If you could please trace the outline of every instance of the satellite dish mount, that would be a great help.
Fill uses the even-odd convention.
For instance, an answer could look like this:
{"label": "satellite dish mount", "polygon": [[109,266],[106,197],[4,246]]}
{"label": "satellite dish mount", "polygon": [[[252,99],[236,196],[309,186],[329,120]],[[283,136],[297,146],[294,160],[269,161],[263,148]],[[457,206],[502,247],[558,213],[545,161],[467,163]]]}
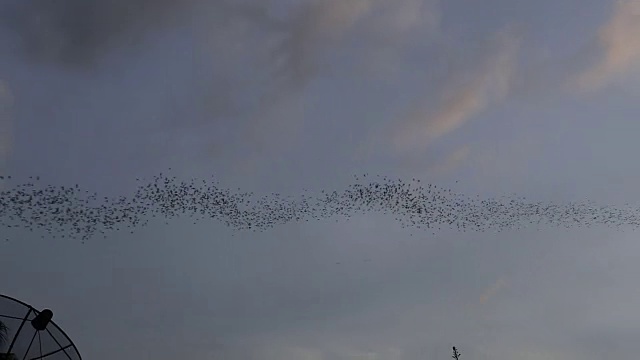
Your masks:
{"label": "satellite dish mount", "polygon": [[[82,360],[81,355],[75,345],[62,329],[52,321],[53,313],[49,308],[39,311],[27,304],[11,297],[0,294],[0,321],[3,325],[4,333],[0,340],[7,340],[8,344],[7,350],[0,352],[0,360],[64,360]],[[0,341],[0,350],[4,344]]]}

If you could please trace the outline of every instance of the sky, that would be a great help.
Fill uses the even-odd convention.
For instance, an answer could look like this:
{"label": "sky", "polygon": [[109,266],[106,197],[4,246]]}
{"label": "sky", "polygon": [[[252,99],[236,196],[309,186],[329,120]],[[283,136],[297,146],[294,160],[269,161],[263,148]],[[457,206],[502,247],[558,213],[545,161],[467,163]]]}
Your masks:
{"label": "sky", "polygon": [[[217,178],[224,186],[262,193],[298,194],[304,189],[336,189],[351,183],[356,173],[419,179],[471,195],[494,196],[516,194],[537,200],[574,201],[587,199],[606,204],[637,203],[640,167],[637,163],[640,104],[640,0],[445,1],[441,0],[152,0],[4,0],[0,6],[0,111],[0,173],[22,178],[38,176],[51,185],[77,185],[113,197],[134,192],[137,178],[149,178],[170,167],[182,178]],[[138,358],[364,360],[446,359],[455,345],[465,359],[584,360],[620,357],[639,352],[635,279],[640,271],[635,231],[598,228],[535,228],[497,233],[444,231],[436,234],[403,228],[390,217],[371,213],[349,219],[286,224],[264,232],[236,231],[214,221],[197,223],[184,219],[153,223],[130,234],[124,230],[85,242],[41,237],[39,233],[0,228],[13,240],[0,244],[1,292],[54,312],[54,319],[73,339],[86,359]],[[0,186],[11,189],[18,181],[5,179]]]}

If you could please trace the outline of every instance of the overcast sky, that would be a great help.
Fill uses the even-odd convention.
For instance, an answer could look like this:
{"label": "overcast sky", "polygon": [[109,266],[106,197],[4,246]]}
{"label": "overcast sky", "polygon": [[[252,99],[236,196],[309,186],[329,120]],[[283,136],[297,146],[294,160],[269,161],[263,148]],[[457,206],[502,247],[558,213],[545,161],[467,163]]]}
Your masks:
{"label": "overcast sky", "polygon": [[[170,167],[183,178],[216,177],[226,186],[264,193],[299,193],[304,188],[333,190],[350,183],[354,174],[369,173],[421,179],[473,195],[491,196],[514,193],[538,200],[567,201],[589,199],[607,204],[638,203],[640,124],[640,0],[243,0],[4,0],[0,6],[0,173],[23,177],[37,175],[52,185],[76,184],[108,196],[134,192],[137,177],[150,177]],[[630,357],[640,351],[637,233],[594,228],[532,229],[495,233],[426,233],[403,228],[390,217],[368,213],[348,221],[323,221],[285,225],[260,233],[234,231],[215,221],[193,224],[189,219],[154,223],[131,234],[125,231],[87,241],[41,238],[41,234],[2,229],[13,239],[0,245],[0,292],[54,311],[54,320],[73,337],[85,359],[392,360],[447,359],[454,344],[466,359],[583,360]]]}

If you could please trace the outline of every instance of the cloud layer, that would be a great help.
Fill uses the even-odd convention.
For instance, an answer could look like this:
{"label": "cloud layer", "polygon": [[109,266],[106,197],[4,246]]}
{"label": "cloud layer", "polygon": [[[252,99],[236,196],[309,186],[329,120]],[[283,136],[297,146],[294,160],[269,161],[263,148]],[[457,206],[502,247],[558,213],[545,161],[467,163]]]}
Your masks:
{"label": "cloud layer", "polygon": [[133,0],[124,2],[116,0],[65,0],[54,2],[39,0],[5,2],[2,7],[3,21],[14,34],[25,56],[30,60],[36,62],[49,62],[69,66],[90,66],[115,48],[139,42],[150,30],[173,24],[179,16],[194,5],[195,0],[174,1],[170,0]]}
{"label": "cloud layer", "polygon": [[[420,98],[407,117],[397,121],[398,127],[393,131],[392,142],[396,150],[403,152],[423,151],[431,142],[458,129],[490,105],[501,102],[507,96],[516,67],[519,44],[517,37],[509,31],[504,31],[493,38],[483,50],[486,52],[480,66],[469,64],[469,68],[457,69],[454,76],[448,80],[445,86],[443,95],[435,105],[426,98]],[[457,78],[458,74],[469,75],[464,79]]]}
{"label": "cloud layer", "polygon": [[633,70],[637,69],[640,64],[640,20],[640,0],[618,0],[615,4],[611,18],[601,28],[598,34],[598,42],[602,51],[597,62],[587,70],[579,75],[576,81],[576,86],[583,91],[593,91],[605,85],[614,78]]}
{"label": "cloud layer", "polygon": [[[180,75],[169,74],[167,82],[179,92],[195,94],[190,96],[177,94],[170,100],[176,104],[170,116],[181,120],[172,120],[172,136],[177,131],[192,130],[196,118],[202,119],[200,124],[238,128],[237,136],[258,154],[271,147],[286,148],[299,134],[299,126],[305,117],[303,105],[307,90],[312,81],[322,75],[358,77],[347,68],[377,69],[401,58],[405,39],[422,26],[433,30],[437,27],[438,19],[435,0],[398,0],[391,5],[383,0],[310,0],[283,5],[281,1],[248,0],[244,1],[162,0],[135,0],[124,2],[116,0],[64,0],[55,4],[41,0],[12,1],[0,5],[2,30],[17,47],[13,54],[21,63],[74,72],[91,70],[92,74],[112,71],[107,63],[114,53],[120,56],[140,56],[137,51],[170,31],[187,29],[194,38],[182,40],[194,42],[193,53],[181,57],[198,56],[198,68],[193,69],[197,84],[189,84],[189,89],[180,88],[178,81],[184,81],[187,69],[171,69]],[[155,57],[176,57],[174,48],[166,47],[165,52],[157,51]],[[155,99],[159,107],[171,105],[166,99]],[[341,61],[350,58],[348,66]],[[99,101],[111,96],[105,93]]]}

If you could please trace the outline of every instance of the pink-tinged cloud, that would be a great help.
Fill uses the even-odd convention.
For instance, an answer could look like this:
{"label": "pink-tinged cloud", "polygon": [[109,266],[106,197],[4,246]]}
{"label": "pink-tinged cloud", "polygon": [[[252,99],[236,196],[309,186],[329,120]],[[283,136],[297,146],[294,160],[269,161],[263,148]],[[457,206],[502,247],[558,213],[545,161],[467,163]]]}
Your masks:
{"label": "pink-tinged cloud", "polygon": [[471,72],[471,79],[460,86],[453,85],[455,79],[451,79],[451,84],[445,85],[445,94],[435,108],[416,106],[406,119],[402,119],[392,135],[392,142],[395,149],[402,152],[422,151],[434,140],[450,133],[460,128],[475,116],[488,107],[504,100],[508,93],[515,71],[519,46],[519,40],[508,31],[504,31],[499,34],[490,46],[497,46],[496,50],[486,51],[490,54],[480,61],[482,65]]}
{"label": "pink-tinged cloud", "polygon": [[640,0],[617,0],[611,18],[603,25],[598,34],[598,41],[602,51],[601,58],[591,67],[579,75],[575,82],[575,86],[582,91],[594,91],[610,82],[614,78],[633,70],[640,68]]}
{"label": "pink-tinged cloud", "polygon": [[480,297],[480,302],[481,304],[485,304],[490,298],[494,297],[497,292],[508,284],[504,277],[501,277],[498,281],[485,290]]}

